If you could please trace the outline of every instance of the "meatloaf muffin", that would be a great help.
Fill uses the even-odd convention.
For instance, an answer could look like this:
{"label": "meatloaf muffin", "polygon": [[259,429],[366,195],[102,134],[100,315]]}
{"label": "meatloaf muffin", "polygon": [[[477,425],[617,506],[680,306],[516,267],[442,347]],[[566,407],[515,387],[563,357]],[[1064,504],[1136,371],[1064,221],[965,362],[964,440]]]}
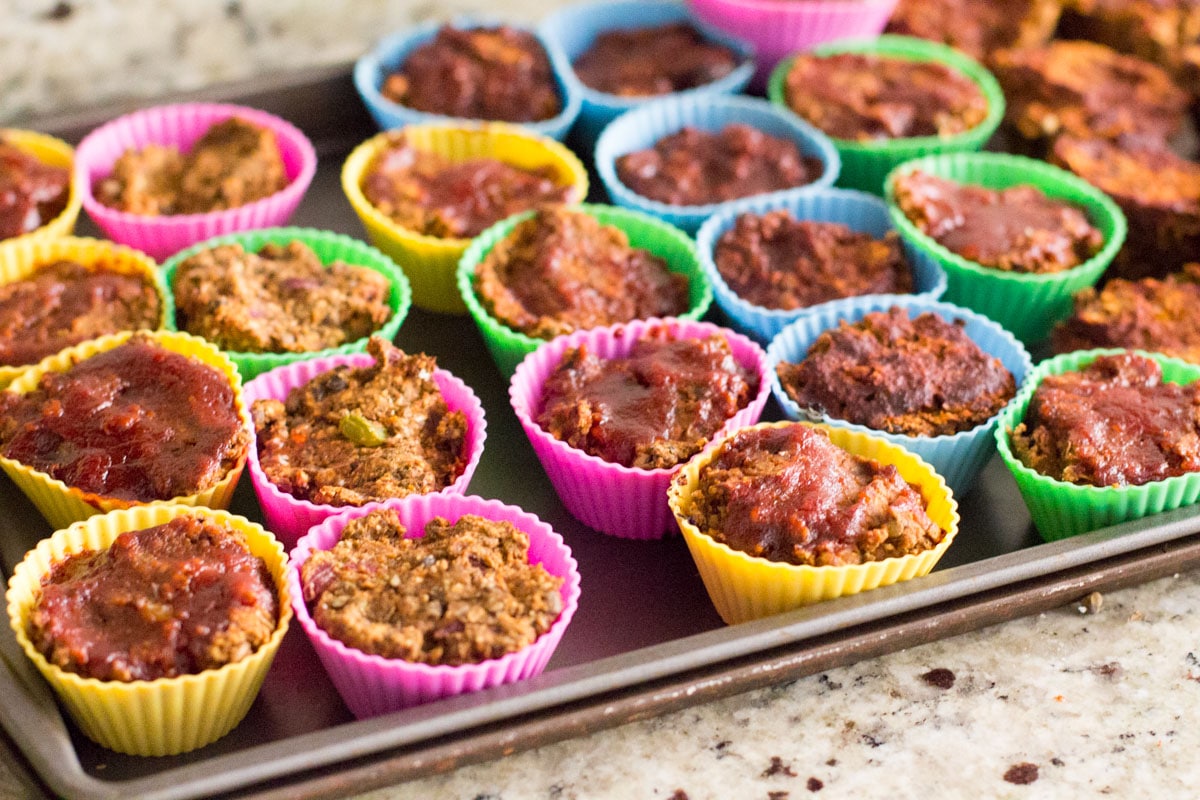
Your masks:
{"label": "meatloaf muffin", "polygon": [[880,239],[837,223],[797,220],[785,209],[760,214],[742,214],[718,240],[713,253],[714,263],[726,284],[740,297],[756,305],[771,309],[794,310],[837,299],[868,294],[907,294],[913,291],[914,277],[898,235],[892,231]]}
{"label": "meatloaf muffin", "polygon": [[597,91],[624,97],[643,97],[661,95],[690,89],[718,80],[731,72],[738,66],[739,58],[730,48],[706,40],[694,26],[680,22],[643,28],[610,30],[599,34],[588,48],[573,63],[574,72],[583,84]]}
{"label": "meatloaf muffin", "polygon": [[438,666],[476,663],[522,649],[547,631],[562,612],[561,578],[549,574],[542,566],[528,563],[529,536],[509,522],[464,515],[452,525],[440,516],[427,522],[423,536],[410,539],[394,510],[380,509],[348,522],[333,549],[313,552],[301,568],[303,592],[316,624],[331,636],[364,653]]}
{"label": "meatloaf muffin", "polygon": [[664,332],[638,340],[627,357],[603,359],[584,347],[569,349],[543,385],[538,424],[558,439],[606,461],[642,469],[671,468],[693,456],[738,411],[752,400],[758,389],[758,377],[738,364],[725,337],[715,334],[704,339],[671,339]]}
{"label": "meatloaf muffin", "polygon": [[54,665],[87,678],[121,681],[151,680],[193,674],[243,660],[270,639],[278,623],[279,608],[275,584],[264,562],[250,552],[241,532],[215,521],[184,514],[156,527],[122,533],[106,551],[83,551],[55,564],[41,584],[41,591],[30,617],[30,642]]}
{"label": "meatloaf muffin", "polygon": [[549,338],[576,330],[644,318],[675,316],[686,312],[689,306],[688,283],[685,275],[672,273],[663,259],[630,245],[627,235],[616,227],[604,225],[585,212],[561,207],[540,209],[530,218],[519,223],[476,267],[475,291],[488,313],[507,326],[536,338]]}
{"label": "meatloaf muffin", "polygon": [[147,216],[204,213],[234,208],[268,197],[285,188],[288,180],[276,137],[272,130],[234,117],[214,125],[197,141],[186,155],[173,146],[149,144],[140,150],[128,150],[116,160],[111,175],[98,183],[95,194],[98,201],[120,211]]}
{"label": "meatloaf muffin", "polygon": [[917,228],[951,251],[976,264],[1004,271],[1031,273],[1053,273],[1073,268],[1092,258],[1103,246],[1103,234],[1091,224],[1083,210],[1069,203],[1051,198],[1034,186],[1020,185],[997,191],[980,186],[957,183],[916,170],[897,176],[893,183],[894,199],[900,209]]}
{"label": "meatloaf muffin", "polygon": [[1200,470],[1200,383],[1182,385],[1164,382],[1157,362],[1132,352],[1098,358],[1081,371],[1047,376],[1035,390],[1022,422],[1010,432],[1013,452],[1027,467],[1059,481],[1096,486],[1139,485]]}
{"label": "meatloaf muffin", "polygon": [[447,488],[463,471],[467,458],[466,446],[467,418],[462,411],[450,410],[433,377],[437,361],[424,354],[408,355],[378,336],[372,336],[366,347],[377,363],[367,368],[339,366],[290,391],[286,403],[273,399],[255,400],[251,409],[257,434],[257,453],[263,473],[279,490],[318,505],[350,506]]}
{"label": "meatloaf muffin", "polygon": [[899,0],[886,27],[887,32],[909,35],[947,44],[963,51],[977,60],[986,62],[996,50],[1018,47],[1032,47],[1045,44],[1053,34],[1060,14],[1059,0],[934,0]]}
{"label": "meatloaf muffin", "polygon": [[999,360],[983,352],[965,333],[962,321],[949,322],[930,311],[911,318],[905,309],[894,307],[885,312],[872,312],[856,323],[843,322],[818,337],[803,360],[797,363],[781,362],[776,370],[784,390],[801,407],[836,418],[890,433],[918,436],[948,435],[971,429],[993,417],[1016,393],[1015,379]]}
{"label": "meatloaf muffin", "polygon": [[1200,42],[1200,4],[1193,0],[1065,0],[1060,34],[1063,38],[1084,39],[1097,42],[1162,66],[1181,78],[1181,69],[1187,58],[1186,49]]}
{"label": "meatloaf muffin", "polygon": [[225,351],[263,353],[312,352],[363,339],[386,323],[391,315],[390,299],[391,285],[385,276],[369,268],[336,262],[325,266],[311,248],[298,240],[284,245],[269,243],[256,253],[246,252],[240,244],[227,244],[202,250],[178,264],[172,286],[179,329],[204,337]]}
{"label": "meatloaf muffin", "polygon": [[903,479],[894,465],[885,465],[852,454],[834,445],[822,430],[799,424],[778,427],[756,427],[733,434],[701,469],[689,520],[702,532],[733,549],[765,559],[799,565],[843,566],[920,553],[936,546],[947,533],[929,518],[921,491]]}
{"label": "meatloaf muffin", "polygon": [[8,141],[0,133],[0,240],[31,232],[57,217],[65,210],[69,198],[70,170],[46,164]]}

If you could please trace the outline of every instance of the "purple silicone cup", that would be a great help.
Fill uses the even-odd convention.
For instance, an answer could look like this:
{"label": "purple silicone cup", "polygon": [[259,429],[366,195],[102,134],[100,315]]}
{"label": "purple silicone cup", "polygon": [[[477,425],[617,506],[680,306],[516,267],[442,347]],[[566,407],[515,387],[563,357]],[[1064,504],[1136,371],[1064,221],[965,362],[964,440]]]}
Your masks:
{"label": "purple silicone cup", "polygon": [[671,319],[650,319],[577,332],[551,340],[527,356],[514,371],[509,390],[511,404],[564,507],[581,522],[605,534],[628,539],[658,539],[678,528],[667,502],[667,488],[680,467],[668,469],[639,469],[609,462],[566,444],[540,427],[535,420],[541,409],[542,386],[568,349],[585,345],[602,358],[626,357],[640,338],[663,329],[676,338],[702,338],[716,333],[725,336],[737,361],[759,377],[758,393],[711,438],[715,440],[737,428],[757,423],[767,399],[770,384],[765,351],[748,337],[710,323]]}
{"label": "purple silicone cup", "polygon": [[[346,507],[311,503],[281,490],[267,478],[260,464],[256,440],[249,449],[248,468],[252,484],[263,514],[265,525],[287,546],[291,546],[312,527],[343,511]],[[440,492],[461,495],[465,492],[482,456],[486,434],[486,423],[483,406],[469,386],[447,371],[439,368],[433,376],[450,409],[463,411],[468,421],[466,440],[467,462],[462,474],[451,484]],[[257,399],[274,399],[285,401],[290,390],[337,366],[367,367],[375,363],[374,358],[365,352],[307,360],[279,367],[262,374],[246,384],[244,388],[245,401],[248,407]]]}
{"label": "purple silicone cup", "polygon": [[416,704],[535,677],[544,670],[577,608],[580,595],[580,577],[577,563],[560,535],[533,514],[495,500],[440,493],[389,500],[380,505],[395,510],[411,536],[422,534],[426,522],[439,515],[452,522],[466,514],[474,514],[490,519],[510,522],[530,536],[529,563],[540,564],[551,574],[565,579],[561,588],[564,609],[551,627],[529,646],[495,659],[467,665],[429,665],[367,654],[329,636],[313,620],[304,601],[299,570],[314,550],[330,549],[337,541],[346,522],[370,512],[371,507],[355,508],[333,516],[302,537],[290,554],[287,577],[296,617],[347,707],[360,719],[399,710]]}
{"label": "purple silicone cup", "polygon": [[[218,235],[285,224],[305,194],[316,172],[317,158],[310,140],[296,127],[275,115],[248,107],[225,104],[189,103],[151,107],[119,117],[90,132],[81,142],[75,154],[76,177],[85,211],[110,239],[139,249],[160,261],[193,244]],[[274,131],[289,183],[285,188],[268,197],[235,208],[199,214],[148,216],[118,211],[97,201],[92,186],[110,175],[117,159],[127,150],[152,144],[173,145],[186,153],[212,125],[234,116]]]}

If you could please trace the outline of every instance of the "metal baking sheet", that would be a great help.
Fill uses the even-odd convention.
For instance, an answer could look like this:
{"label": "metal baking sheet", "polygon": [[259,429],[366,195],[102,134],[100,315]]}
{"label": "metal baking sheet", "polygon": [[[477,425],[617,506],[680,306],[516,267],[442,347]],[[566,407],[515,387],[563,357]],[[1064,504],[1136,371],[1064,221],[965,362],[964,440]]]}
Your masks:
{"label": "metal baking sheet", "polygon": [[[156,759],[123,756],[98,747],[79,734],[20,650],[6,624],[0,632],[0,717],[5,757],[47,793],[69,798],[137,798],[170,800],[257,791],[261,797],[335,797],[599,729],[1041,610],[1090,592],[1148,579],[1200,562],[1200,518],[1193,507],[1049,545],[1038,539],[1012,479],[997,458],[989,464],[974,490],[960,499],[963,522],[958,540],[929,577],[734,627],[724,627],[713,609],[681,537],[645,543],[609,538],[584,527],[563,510],[507,403],[507,384],[491,362],[471,319],[412,311],[395,341],[405,349],[430,352],[477,391],[488,414],[488,441],[470,492],[522,506],[561,532],[581,565],[582,597],[578,613],[543,676],[527,682],[444,700],[371,720],[355,721],[342,704],[298,626],[293,626],[249,715],[228,737],[190,754]],[[361,228],[339,188],[340,161],[349,147],[375,132],[352,90],[346,68],[337,67],[201,95],[262,107],[289,118],[309,133],[322,156],[322,167],[292,222],[361,236]],[[0,540],[0,560],[6,573],[50,528],[6,478],[0,484],[0,509],[6,524]],[[107,109],[39,125],[72,140],[124,109]],[[242,479],[232,509],[255,519],[260,517],[247,479]],[[765,418],[780,417],[772,402]]]}

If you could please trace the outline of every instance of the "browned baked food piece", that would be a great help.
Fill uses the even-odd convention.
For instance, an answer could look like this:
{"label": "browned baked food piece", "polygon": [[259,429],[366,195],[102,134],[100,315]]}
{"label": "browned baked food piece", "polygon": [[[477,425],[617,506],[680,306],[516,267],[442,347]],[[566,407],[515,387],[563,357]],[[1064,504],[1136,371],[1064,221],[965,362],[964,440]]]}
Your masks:
{"label": "browned baked food piece", "polygon": [[561,579],[548,573],[540,564],[529,564],[529,536],[511,523],[465,514],[453,524],[438,516],[426,523],[423,537],[405,538],[406,531],[394,509],[380,509],[348,522],[333,549],[313,551],[301,568],[304,598],[311,608],[313,620],[332,637],[361,652],[418,663],[454,665],[476,663],[522,649],[548,630],[562,612]]}
{"label": "browned baked food piece", "polygon": [[1053,36],[1061,8],[1058,0],[921,0],[900,0],[893,12],[886,28],[887,32],[914,36],[947,44],[963,51],[977,60],[986,62],[994,51],[1007,48],[1040,46]]}
{"label": "browned baked food piece", "polygon": [[1089,222],[1083,210],[1069,203],[1051,198],[1032,185],[1020,185],[997,191],[980,186],[956,183],[915,169],[898,176],[893,183],[894,201],[918,229],[951,251],[974,263],[999,270],[1029,273],[1054,273],[1078,266],[1094,256],[1103,247],[1103,234]]}
{"label": "browned baked food piece", "polygon": [[665,261],[647,251],[631,246],[625,233],[614,226],[604,225],[584,212],[562,207],[543,208],[517,225],[476,267],[475,291],[488,313],[507,326],[536,338],[549,338],[576,330],[644,318],[675,316],[685,312],[689,305],[687,276],[669,271]]}
{"label": "browned baked food piece", "polygon": [[1122,208],[1129,226],[1126,241],[1108,271],[1108,275],[1134,279],[1145,276],[1161,277],[1181,269],[1184,263],[1200,258],[1200,163],[1183,158],[1156,142],[1146,142],[1124,137],[1115,142],[1062,136],[1056,141],[1051,152],[1051,161],[1069,170],[1108,194]]}
{"label": "browned baked food piece", "polygon": [[912,318],[905,309],[895,306],[884,312],[871,312],[855,323],[843,322],[820,335],[800,362],[780,362],[775,370],[787,395],[803,408],[882,431],[913,436],[949,435],[976,427],[994,416],[1016,393],[1015,379],[997,358],[988,355],[966,335],[962,321],[948,321],[929,311]]}
{"label": "browned baked food piece", "polygon": [[70,169],[47,164],[8,141],[0,132],[0,240],[32,232],[61,214],[67,205],[70,185]]}
{"label": "browned baked food piece", "polygon": [[914,277],[898,235],[890,230],[881,240],[841,224],[796,219],[786,210],[781,209],[762,214],[742,214],[718,240],[712,258],[724,281],[739,297],[765,308],[792,310],[846,297],[868,294],[906,294],[913,291]]}
{"label": "browned baked food piece", "polygon": [[583,84],[595,90],[624,97],[648,97],[686,90],[716,81],[733,71],[738,66],[739,56],[728,47],[708,40],[692,25],[681,22],[642,28],[609,30],[599,34],[588,48],[572,64],[575,74]]}
{"label": "browned baked food piece", "polygon": [[419,111],[453,117],[514,122],[531,122],[549,119],[559,114],[563,106],[548,55],[537,37],[530,32],[506,26],[461,29],[443,24],[432,40],[417,47],[397,70],[386,76],[381,89],[383,96],[394,102]]}
{"label": "browned baked food piece", "polygon": [[1057,480],[1096,486],[1139,485],[1200,470],[1200,382],[1184,385],[1163,382],[1159,364],[1145,357],[1130,352],[1098,358],[1081,371],[1045,377],[1035,391],[1022,422],[1010,434],[1014,453],[1027,467]]}
{"label": "browned baked food piece", "polygon": [[1066,0],[1059,32],[1060,37],[1095,41],[1117,50],[1160,65],[1177,77],[1181,77],[1187,48],[1200,43],[1200,3],[1195,0]]}
{"label": "browned baked food piece", "polygon": [[1054,328],[1051,339],[1055,352],[1119,347],[1157,352],[1200,364],[1200,264],[1192,263],[1185,266],[1182,272],[1169,275],[1162,279],[1148,278],[1132,281],[1118,278],[1108,281],[1101,292],[1089,287],[1076,295],[1074,314]]}
{"label": "browned baked food piece", "polygon": [[895,467],[856,456],[831,443],[825,431],[799,424],[743,429],[722,444],[710,462],[701,468],[689,519],[699,530],[731,548],[756,557],[798,565],[843,566],[920,553],[937,546],[946,534],[929,518],[921,492],[902,478]]}

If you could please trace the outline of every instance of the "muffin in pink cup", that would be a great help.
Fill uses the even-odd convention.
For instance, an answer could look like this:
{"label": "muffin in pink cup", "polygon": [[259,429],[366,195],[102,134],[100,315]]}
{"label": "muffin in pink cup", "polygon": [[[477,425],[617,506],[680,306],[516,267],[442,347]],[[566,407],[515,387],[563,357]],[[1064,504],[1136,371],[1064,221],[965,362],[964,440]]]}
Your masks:
{"label": "muffin in pink cup", "polygon": [[[757,422],[769,393],[765,352],[749,338],[712,324],[678,319],[651,319],[572,333],[549,341],[527,356],[517,368],[508,388],[511,404],[563,505],[577,519],[602,533],[630,539],[656,539],[678,528],[667,504],[666,490],[679,467],[694,452],[733,429]],[[583,425],[588,434],[567,433],[564,440],[547,428],[563,433],[559,421],[574,416],[547,409],[547,404],[571,399],[558,388],[574,384],[590,393],[588,372],[595,374],[595,360],[617,363],[626,359],[625,372],[591,383],[614,391],[580,402],[578,419],[587,411],[593,420],[603,415],[610,426]],[[630,413],[633,407],[647,402],[652,390],[669,383],[681,386],[703,372],[714,353],[723,367],[696,383],[714,388],[708,403],[690,403],[686,389],[668,398],[679,408],[663,415],[651,408],[648,426]],[[703,405],[732,411],[714,432],[702,438],[658,428],[662,419],[682,420],[694,435],[701,428],[696,422],[713,411],[695,411]],[[648,362],[639,342],[676,342],[694,339],[700,347],[692,353],[665,348],[660,362]],[[631,447],[626,437],[632,429],[653,427],[656,437]],[[585,377],[568,377],[559,366],[574,368]],[[742,402],[735,409],[731,392],[740,389]]]}
{"label": "muffin in pink cup", "polygon": [[[246,384],[244,392],[255,424],[255,441],[249,449],[248,470],[267,527],[289,547],[313,526],[348,507],[374,505],[391,498],[428,492],[464,494],[482,455],[487,430],[483,406],[469,386],[444,369],[431,367],[433,360],[423,355],[409,356],[377,336],[368,341],[368,352],[305,360],[270,370]],[[418,413],[431,425],[429,434],[416,441],[403,426],[403,419],[415,420]],[[316,450],[288,452],[287,441],[310,439]],[[392,369],[372,369],[380,363]],[[397,386],[404,394],[389,391]]]}
{"label": "muffin in pink cup", "polygon": [[[461,693],[475,691],[540,675],[578,607],[580,589],[578,566],[561,536],[534,515],[495,500],[442,493],[390,500],[380,505],[349,510],[327,519],[301,538],[289,556],[288,584],[296,616],[346,705],[360,719]],[[392,573],[392,580],[371,586],[338,569],[337,546],[346,525],[352,525],[355,539],[382,537],[368,542],[373,552],[365,557]],[[417,584],[441,599],[433,611],[423,602],[420,616],[373,620],[366,597],[379,606],[401,608],[408,590]],[[466,524],[487,526],[501,534],[493,541],[474,535],[454,553],[438,544],[430,545],[430,554],[420,561],[415,540],[427,536],[444,541]],[[477,620],[468,599],[478,584],[489,584],[480,601],[490,606],[506,588],[504,610],[494,621]],[[443,586],[435,576],[442,572],[463,574],[468,590]],[[398,546],[385,540],[399,522],[408,541]],[[476,580],[484,570],[472,557],[485,559],[495,570],[490,580]],[[388,657],[347,644],[343,637],[379,652],[404,653],[405,657]],[[453,634],[422,636],[422,627],[453,630]],[[305,568],[319,550],[324,563]],[[522,540],[528,538],[527,556],[521,559]],[[508,581],[518,569],[527,577]],[[321,617],[336,636],[313,619]],[[498,542],[503,552],[486,548]],[[506,644],[516,648],[500,653]]]}
{"label": "muffin in pink cup", "polygon": [[898,0],[688,0],[689,7],[698,19],[709,25],[750,42],[755,47],[757,70],[753,85],[762,87],[777,63],[790,54],[836,39],[873,37],[882,32]]}
{"label": "muffin in pink cup", "polygon": [[[96,224],[112,239],[143,251],[160,261],[189,245],[217,235],[284,224],[298,205],[315,175],[317,158],[311,142],[296,126],[262,110],[227,104],[188,103],[147,108],[114,119],[89,133],[76,149],[75,170],[83,207]],[[237,120],[261,135],[257,148],[268,153],[275,147],[282,170],[277,191],[274,184],[263,190],[261,175],[234,186],[210,171],[220,169],[213,159],[206,158],[193,179],[189,178],[187,186],[212,189],[216,210],[191,213],[185,203],[178,214],[169,199],[151,195],[127,210],[101,201],[103,183],[114,178],[114,170],[122,156],[131,151],[155,154],[144,163],[174,176],[189,153],[215,126]],[[256,151],[254,143],[230,140],[226,143],[230,151]],[[212,153],[222,152],[219,141]],[[165,150],[172,147],[179,153],[172,155]]]}

